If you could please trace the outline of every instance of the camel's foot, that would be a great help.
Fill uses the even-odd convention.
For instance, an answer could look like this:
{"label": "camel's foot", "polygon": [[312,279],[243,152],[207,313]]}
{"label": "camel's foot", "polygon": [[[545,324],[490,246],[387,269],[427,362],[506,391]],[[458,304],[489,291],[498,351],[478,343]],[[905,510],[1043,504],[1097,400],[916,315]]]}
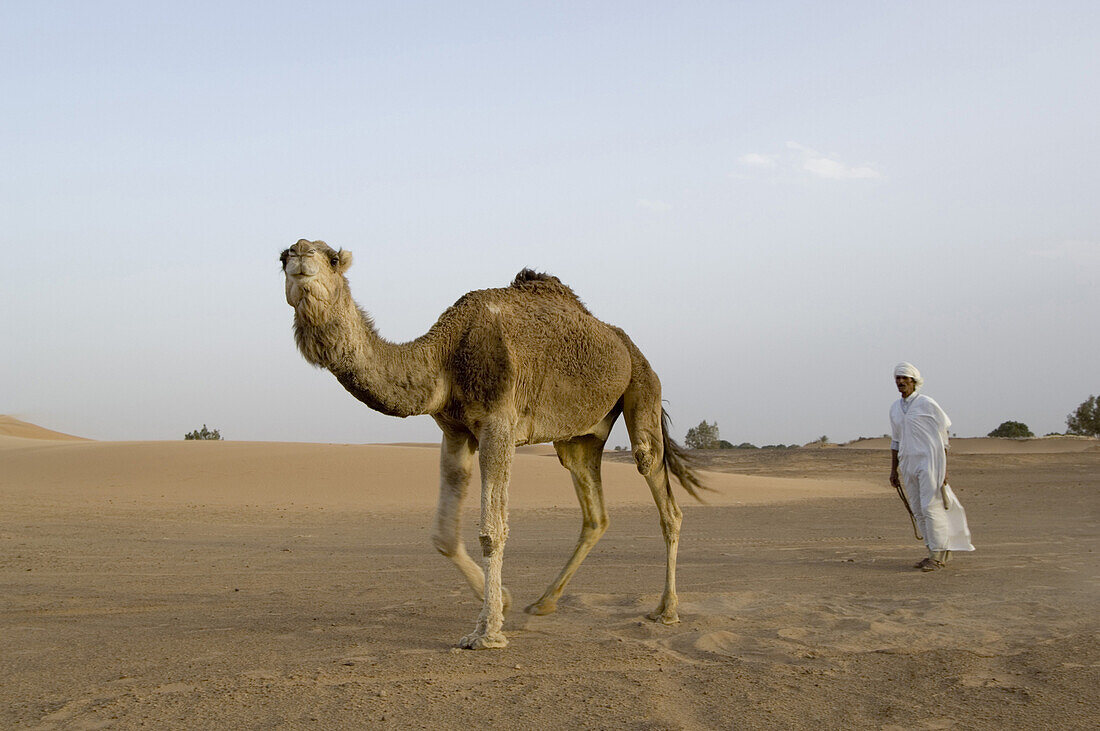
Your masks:
{"label": "camel's foot", "polygon": [[677,610],[675,608],[669,609],[658,608],[657,610],[646,615],[648,619],[666,625],[672,625],[680,622]]}
{"label": "camel's foot", "polygon": [[529,614],[539,616],[547,615],[555,612],[557,608],[557,604],[556,600],[540,599],[526,607],[524,611]]}
{"label": "camel's foot", "polygon": [[458,648],[475,650],[504,648],[509,643],[502,632],[486,633],[480,633],[476,632],[462,638],[458,644]]}

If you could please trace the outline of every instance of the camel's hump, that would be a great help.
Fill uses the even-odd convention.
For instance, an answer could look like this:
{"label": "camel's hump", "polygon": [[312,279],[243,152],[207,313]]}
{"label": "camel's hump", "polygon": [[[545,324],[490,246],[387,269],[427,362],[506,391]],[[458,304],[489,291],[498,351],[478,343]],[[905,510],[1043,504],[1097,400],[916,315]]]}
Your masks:
{"label": "camel's hump", "polygon": [[590,314],[583,303],[571,288],[563,283],[558,277],[548,274],[535,271],[529,268],[525,268],[516,275],[509,288],[527,292],[552,293],[564,297],[580,306],[583,311]]}

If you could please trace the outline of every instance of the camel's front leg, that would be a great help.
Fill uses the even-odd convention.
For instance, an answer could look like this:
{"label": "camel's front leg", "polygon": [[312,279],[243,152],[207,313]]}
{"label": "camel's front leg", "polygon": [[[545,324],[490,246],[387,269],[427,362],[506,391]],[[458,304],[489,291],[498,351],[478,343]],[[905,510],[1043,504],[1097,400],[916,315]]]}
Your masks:
{"label": "camel's front leg", "polygon": [[479,463],[482,479],[482,498],[479,537],[484,558],[484,594],[483,607],[474,632],[462,638],[458,646],[469,649],[505,648],[507,641],[502,631],[504,603],[503,599],[502,572],[503,551],[507,536],[507,493],[514,450],[514,438],[510,425],[492,424],[483,429],[479,439]]}
{"label": "camel's front leg", "polygon": [[[462,542],[460,532],[460,512],[471,474],[475,449],[471,436],[465,433],[453,433],[445,432],[441,448],[440,465],[440,495],[432,532],[432,542],[436,549],[456,565],[479,600],[484,598],[484,572],[469,556]],[[508,612],[512,598],[506,588],[502,588],[503,600],[503,612]]]}

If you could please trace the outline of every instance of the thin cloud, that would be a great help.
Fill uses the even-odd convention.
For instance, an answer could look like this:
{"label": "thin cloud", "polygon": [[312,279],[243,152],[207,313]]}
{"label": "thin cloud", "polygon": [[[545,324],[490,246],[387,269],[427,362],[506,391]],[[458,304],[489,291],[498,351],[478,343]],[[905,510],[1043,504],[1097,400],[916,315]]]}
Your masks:
{"label": "thin cloud", "polygon": [[786,144],[787,149],[798,152],[810,157],[819,157],[820,155],[817,151],[813,149],[800,144],[794,141],[788,141]]}
{"label": "thin cloud", "polygon": [[881,173],[869,166],[850,167],[838,161],[823,157],[813,157],[803,161],[803,169],[818,177],[836,180],[863,179],[874,179],[881,178]]}
{"label": "thin cloud", "polygon": [[[850,165],[832,154],[823,154],[812,148],[794,141],[787,141],[785,145],[787,154],[747,153],[738,158],[741,167],[758,170],[775,169],[792,173],[805,172],[822,179],[843,181],[844,180],[879,179],[884,176],[876,167],[870,164]],[[744,177],[735,173],[731,177]]]}
{"label": "thin cloud", "polygon": [[821,178],[835,180],[870,179],[877,179],[882,177],[881,173],[870,165],[850,166],[832,156],[822,154],[813,149],[793,141],[788,141],[785,146],[801,158],[801,169]]}
{"label": "thin cloud", "polygon": [[777,156],[757,153],[748,153],[740,157],[739,161],[743,166],[759,168],[773,168],[777,166]]}
{"label": "thin cloud", "polygon": [[672,210],[672,206],[666,202],[658,200],[644,199],[637,200],[637,207],[646,210],[657,213],[665,213]]}

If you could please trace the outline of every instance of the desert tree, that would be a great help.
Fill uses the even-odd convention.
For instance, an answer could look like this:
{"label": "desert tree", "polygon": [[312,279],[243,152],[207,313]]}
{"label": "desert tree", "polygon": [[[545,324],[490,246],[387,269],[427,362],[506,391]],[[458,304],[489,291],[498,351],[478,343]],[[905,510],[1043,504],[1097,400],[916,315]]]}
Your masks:
{"label": "desert tree", "polygon": [[717,422],[709,424],[704,420],[698,425],[688,430],[685,439],[685,446],[692,449],[715,449],[719,447],[720,440]]}
{"label": "desert tree", "polygon": [[1068,434],[1100,437],[1100,397],[1092,395],[1078,406],[1076,410],[1067,416],[1066,421]]}

